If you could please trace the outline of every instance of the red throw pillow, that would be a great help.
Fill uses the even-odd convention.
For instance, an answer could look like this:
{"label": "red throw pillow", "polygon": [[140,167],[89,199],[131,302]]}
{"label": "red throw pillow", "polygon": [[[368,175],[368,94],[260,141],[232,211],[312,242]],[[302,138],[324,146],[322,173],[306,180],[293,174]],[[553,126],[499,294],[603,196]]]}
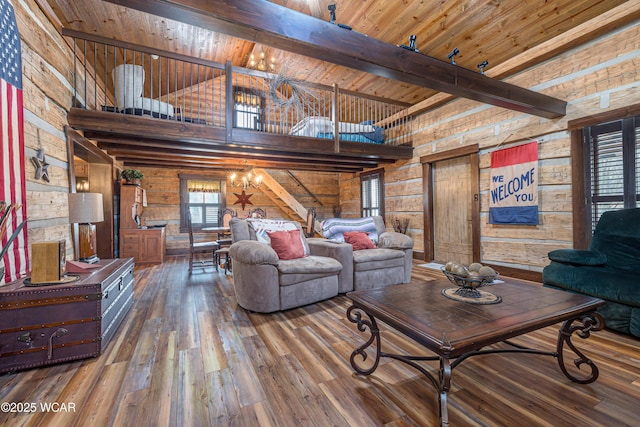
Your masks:
{"label": "red throw pillow", "polygon": [[372,240],[368,237],[368,233],[359,231],[348,231],[344,233],[344,237],[345,241],[353,246],[354,251],[366,249],[372,249],[376,247]]}
{"label": "red throw pillow", "polygon": [[300,230],[295,230],[268,232],[267,233],[271,241],[271,246],[275,251],[280,259],[283,260],[295,259],[304,257],[304,247],[303,247],[300,235]]}

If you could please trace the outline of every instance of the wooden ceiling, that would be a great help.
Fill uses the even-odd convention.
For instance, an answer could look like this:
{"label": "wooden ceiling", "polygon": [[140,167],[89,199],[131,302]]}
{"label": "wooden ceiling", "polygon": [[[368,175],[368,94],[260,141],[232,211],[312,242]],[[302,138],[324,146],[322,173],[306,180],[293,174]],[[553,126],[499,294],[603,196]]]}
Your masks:
{"label": "wooden ceiling", "polygon": [[[271,2],[325,21],[330,19],[329,4],[336,4],[336,23],[348,25],[355,31],[393,45],[409,44],[409,35],[417,35],[416,46],[423,54],[446,61],[449,53],[456,47],[460,52],[454,59],[459,66],[477,72],[477,64],[488,60],[487,75],[497,78],[502,78],[547,59],[561,49],[566,49],[639,17],[636,0],[529,0],[525,1],[487,0],[425,0],[419,1],[391,0],[275,0]],[[44,10],[48,5],[63,27],[101,36],[222,63],[228,60],[235,66],[248,66],[252,52],[258,57],[263,50],[267,57],[273,57],[279,67],[286,63],[288,72],[301,79],[330,85],[336,83],[342,88],[405,102],[418,106],[428,104],[438,93],[434,90],[307,57],[188,24],[128,8],[99,0],[68,1],[64,0],[38,0]],[[634,4],[633,11],[601,25],[593,20],[625,4]],[[172,2],[164,0],[131,0],[132,7],[143,8]],[[554,48],[535,50],[554,38],[563,42]],[[181,0],[192,5],[207,4],[202,0]],[[574,31],[586,27],[585,31]]]}

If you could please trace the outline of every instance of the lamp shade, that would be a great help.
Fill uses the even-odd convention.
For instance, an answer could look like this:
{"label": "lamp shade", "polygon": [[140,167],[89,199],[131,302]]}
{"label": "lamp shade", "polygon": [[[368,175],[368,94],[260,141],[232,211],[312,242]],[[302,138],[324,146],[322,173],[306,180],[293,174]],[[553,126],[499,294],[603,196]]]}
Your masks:
{"label": "lamp shade", "polygon": [[69,217],[69,223],[92,223],[104,221],[103,204],[103,196],[99,193],[68,193]]}

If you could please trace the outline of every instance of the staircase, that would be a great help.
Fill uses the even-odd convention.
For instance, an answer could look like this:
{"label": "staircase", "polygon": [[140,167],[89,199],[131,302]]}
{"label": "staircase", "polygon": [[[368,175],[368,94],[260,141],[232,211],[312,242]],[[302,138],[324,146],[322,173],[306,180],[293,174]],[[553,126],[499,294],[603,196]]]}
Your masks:
{"label": "staircase", "polygon": [[[301,204],[283,187],[270,175],[264,169],[254,168],[254,174],[262,176],[262,186],[260,190],[280,209],[286,213],[287,217],[301,222],[304,228],[306,225],[307,209]],[[314,230],[318,233],[322,231],[321,224],[317,221],[314,222]]]}

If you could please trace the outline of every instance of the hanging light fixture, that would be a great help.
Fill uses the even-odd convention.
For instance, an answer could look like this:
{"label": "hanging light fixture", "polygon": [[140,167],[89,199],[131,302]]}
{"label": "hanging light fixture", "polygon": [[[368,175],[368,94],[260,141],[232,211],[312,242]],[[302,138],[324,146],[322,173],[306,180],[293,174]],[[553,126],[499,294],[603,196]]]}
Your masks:
{"label": "hanging light fixture", "polygon": [[261,49],[260,57],[257,61],[253,53],[250,56],[249,64],[249,68],[251,68],[256,70],[265,72],[267,71],[271,72],[275,72],[275,58],[272,56],[268,64],[265,55],[264,49]]}
{"label": "hanging light fixture", "polygon": [[236,187],[240,187],[244,190],[247,190],[253,187],[257,189],[261,186],[262,182],[262,176],[254,173],[253,168],[240,175],[234,171],[229,177],[231,186]]}

